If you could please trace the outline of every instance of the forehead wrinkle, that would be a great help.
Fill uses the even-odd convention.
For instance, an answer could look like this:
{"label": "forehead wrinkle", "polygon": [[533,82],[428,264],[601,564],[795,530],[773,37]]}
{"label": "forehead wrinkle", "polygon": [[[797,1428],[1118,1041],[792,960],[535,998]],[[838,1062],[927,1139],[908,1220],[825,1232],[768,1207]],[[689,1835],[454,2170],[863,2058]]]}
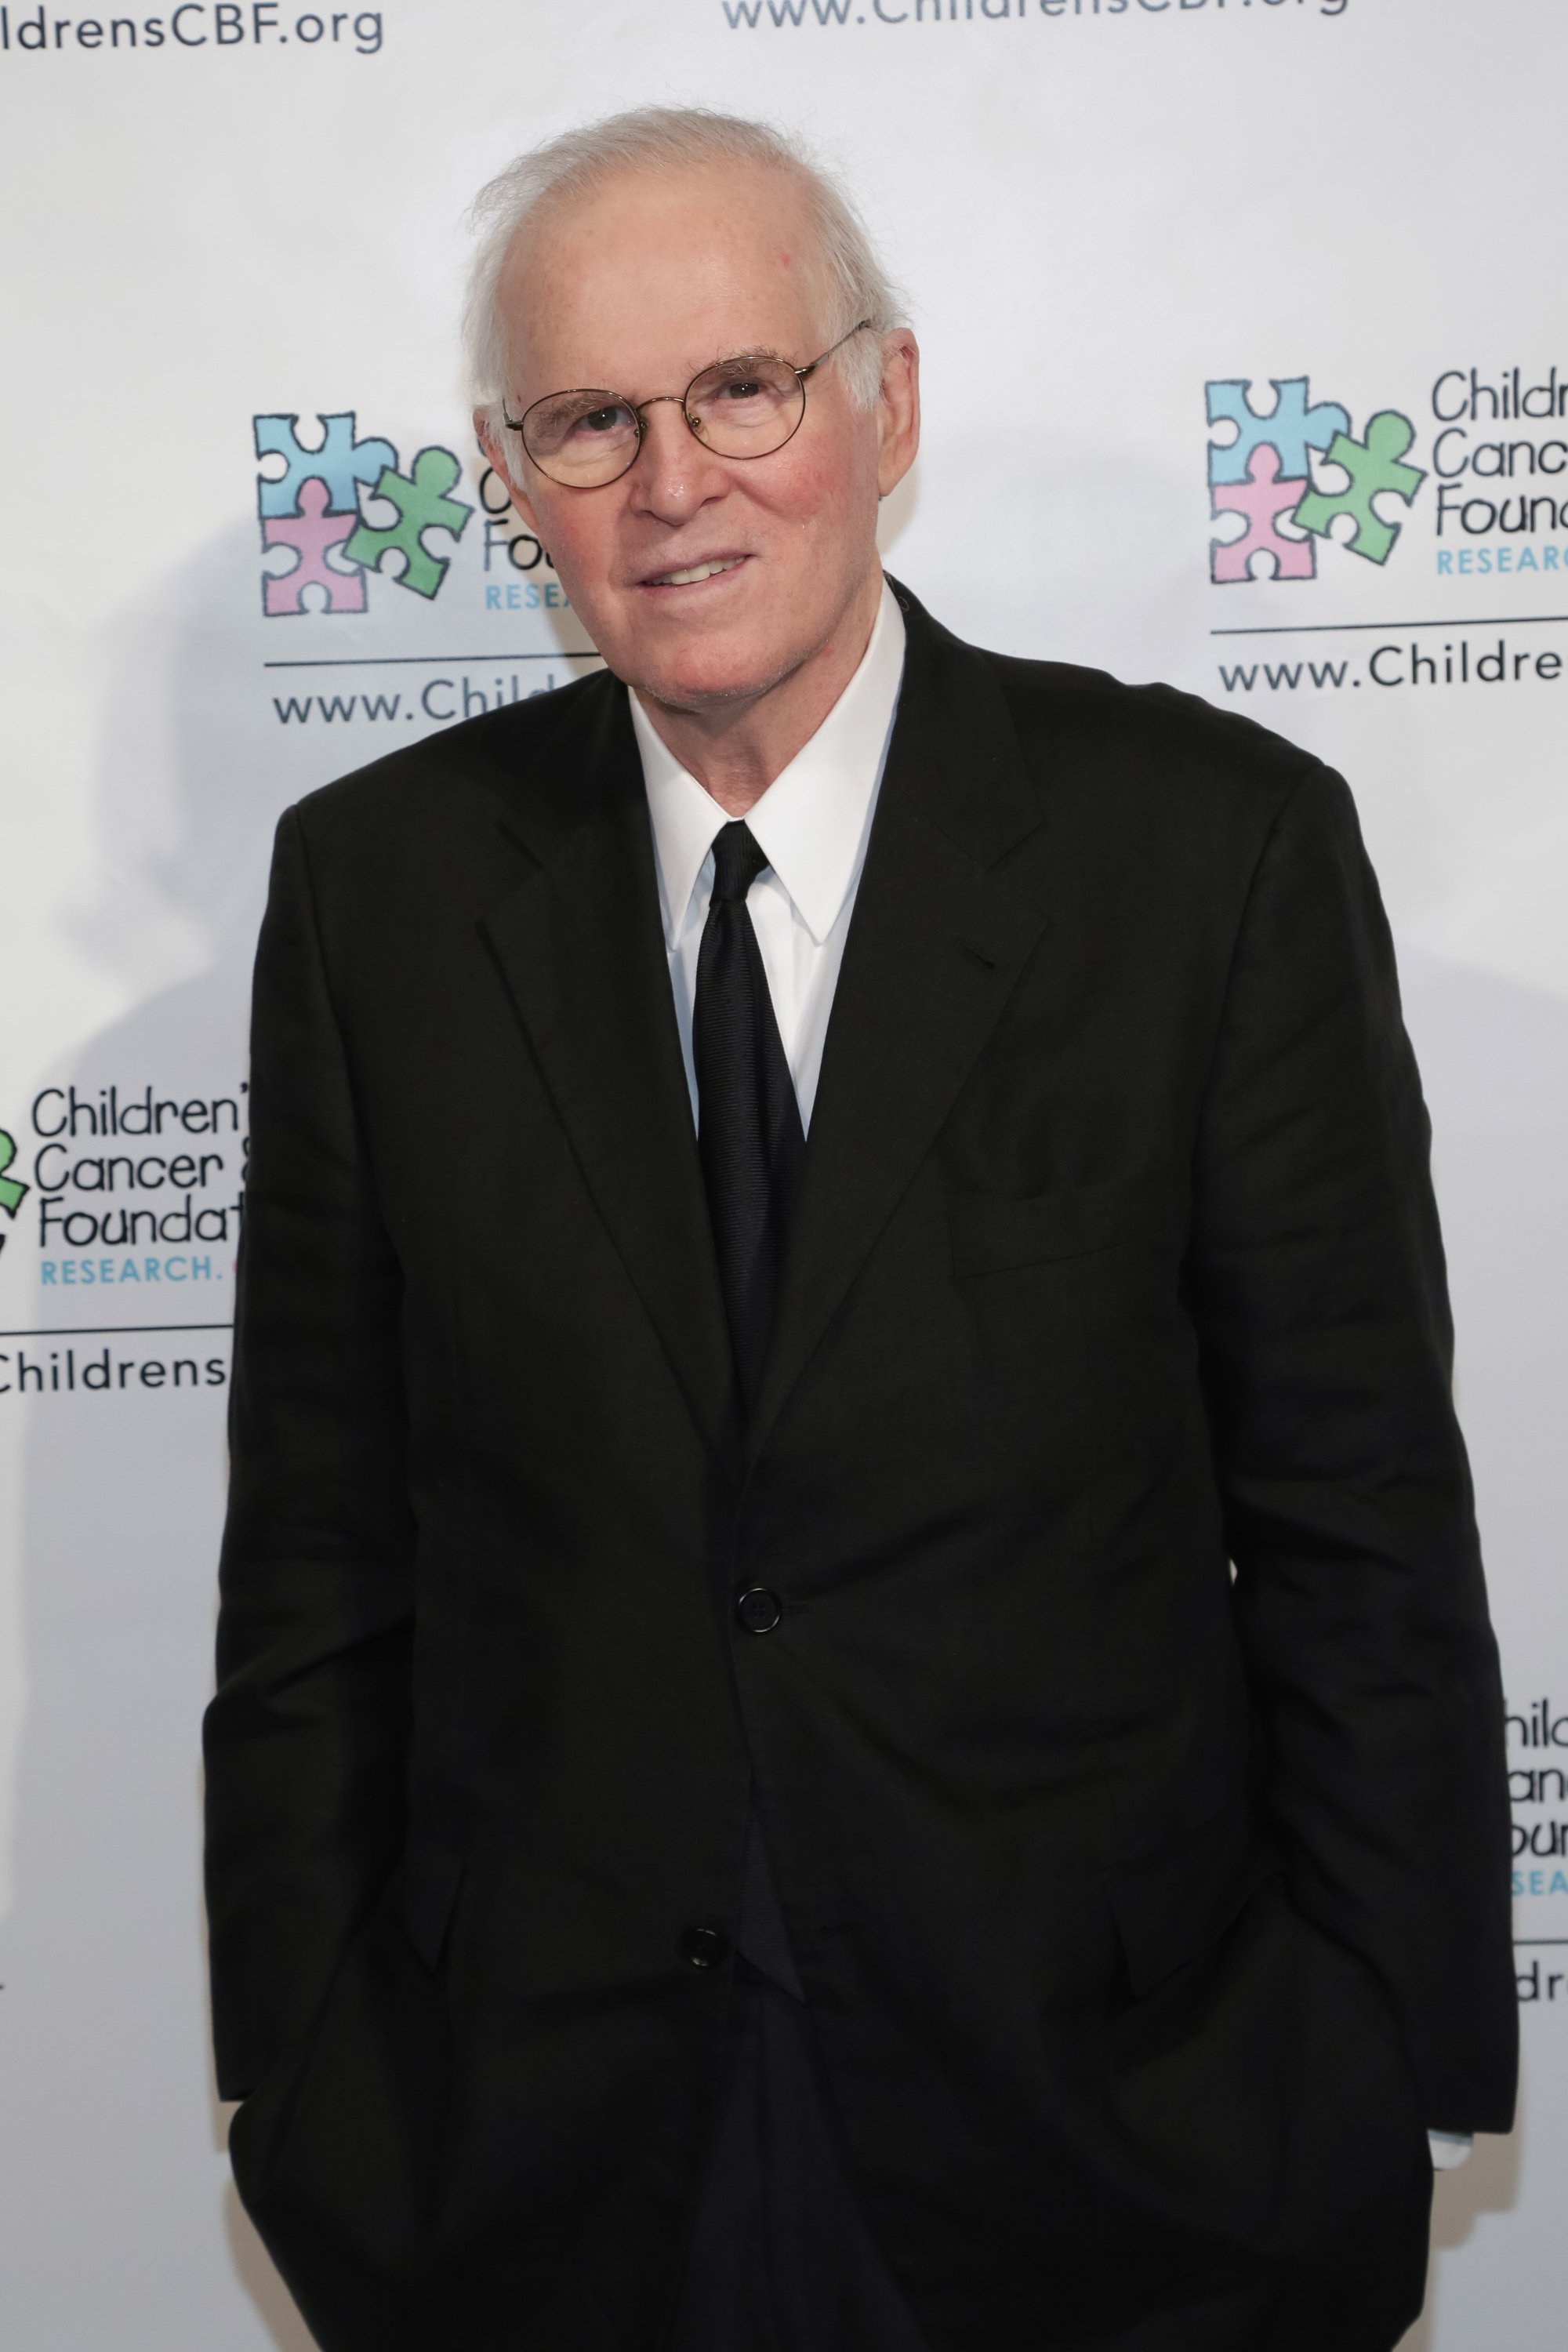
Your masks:
{"label": "forehead wrinkle", "polygon": [[[621,276],[637,272],[637,255],[604,255],[626,211],[616,209],[616,198],[640,185],[651,197],[628,215],[636,227],[645,228],[657,213],[700,205],[707,218],[713,215],[703,187],[719,177],[751,193],[764,185],[764,177],[781,184],[785,202],[798,210],[804,195],[790,175],[750,164],[713,164],[664,172],[630,167],[581,189],[563,191],[518,228],[502,270],[503,305],[508,325],[508,368],[516,383],[531,327],[564,308],[603,258]],[[794,302],[805,294],[814,310],[826,309],[826,286],[812,289],[811,245],[810,224],[803,219],[794,224],[800,233],[780,244],[775,235],[758,238],[752,269],[738,273],[756,278],[777,273],[777,289]],[[712,358],[693,359],[681,383],[709,368],[748,358],[768,358],[794,365],[800,362],[770,339],[741,341]],[[708,251],[720,274],[736,258],[736,238],[721,229]],[[693,301],[700,306],[710,297],[700,279]],[[622,392],[621,383],[601,386]],[[557,289],[563,300],[551,299]]]}

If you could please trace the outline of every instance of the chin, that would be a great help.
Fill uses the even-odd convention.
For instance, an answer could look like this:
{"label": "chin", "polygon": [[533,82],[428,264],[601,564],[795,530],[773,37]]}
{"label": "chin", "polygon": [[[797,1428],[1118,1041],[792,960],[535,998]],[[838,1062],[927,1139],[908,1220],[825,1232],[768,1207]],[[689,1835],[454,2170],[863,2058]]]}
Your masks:
{"label": "chin", "polygon": [[780,684],[799,664],[804,656],[791,648],[743,649],[696,643],[639,662],[637,647],[629,648],[627,665],[621,673],[638,692],[672,708],[695,711],[730,702],[754,698]]}

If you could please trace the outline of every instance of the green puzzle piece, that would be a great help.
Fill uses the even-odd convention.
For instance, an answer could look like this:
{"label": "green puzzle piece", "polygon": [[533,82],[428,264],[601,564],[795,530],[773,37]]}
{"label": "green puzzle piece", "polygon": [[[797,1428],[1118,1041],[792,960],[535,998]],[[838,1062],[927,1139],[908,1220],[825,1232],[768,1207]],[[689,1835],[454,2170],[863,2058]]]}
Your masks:
{"label": "green puzzle piece", "polygon": [[395,575],[400,585],[429,599],[435,596],[448,567],[448,560],[431,556],[423,546],[422,534],[426,529],[442,525],[459,538],[473,509],[470,505],[447,496],[460,476],[460,463],[453,452],[434,446],[418,452],[408,477],[384,467],[375,484],[375,496],[388,500],[398,509],[399,522],[388,528],[374,528],[362,520],[346,541],[343,551],[349,561],[377,571],[385,553],[400,550],[405,560],[402,572]]}
{"label": "green puzzle piece", "polygon": [[28,1185],[7,1177],[4,1172],[15,1160],[16,1149],[14,1138],[6,1131],[0,1129],[0,1208],[8,1217],[14,1217],[30,1189]]}
{"label": "green puzzle piece", "polygon": [[1380,492],[1392,492],[1409,505],[1426,478],[1426,471],[1401,462],[1415,439],[1415,429],[1408,418],[1389,410],[1373,416],[1368,425],[1364,442],[1357,442],[1342,433],[1336,435],[1326,454],[1331,462],[1342,467],[1351,478],[1348,489],[1336,495],[1310,489],[1295,510],[1291,520],[1313,535],[1329,537],[1332,522],[1342,514],[1354,518],[1356,532],[1342,543],[1351,551],[1380,565],[1386,562],[1400,534],[1400,526],[1386,523],[1374,512],[1373,500]]}

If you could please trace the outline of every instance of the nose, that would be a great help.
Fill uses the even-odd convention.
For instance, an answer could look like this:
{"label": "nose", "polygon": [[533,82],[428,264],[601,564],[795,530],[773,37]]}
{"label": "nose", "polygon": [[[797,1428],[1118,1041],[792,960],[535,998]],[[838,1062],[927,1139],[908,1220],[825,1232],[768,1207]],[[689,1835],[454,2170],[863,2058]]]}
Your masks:
{"label": "nose", "polygon": [[632,507],[670,527],[686,521],[709,502],[724,496],[731,482],[723,461],[704,446],[687,424],[680,400],[662,397],[646,405],[642,443],[630,475]]}

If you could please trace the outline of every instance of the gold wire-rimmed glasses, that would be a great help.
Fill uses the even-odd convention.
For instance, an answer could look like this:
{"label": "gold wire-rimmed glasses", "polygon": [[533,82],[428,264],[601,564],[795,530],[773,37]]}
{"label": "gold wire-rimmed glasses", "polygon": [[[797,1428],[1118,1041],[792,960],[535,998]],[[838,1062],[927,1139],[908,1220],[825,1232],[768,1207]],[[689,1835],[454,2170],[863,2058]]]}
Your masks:
{"label": "gold wire-rimmed glasses", "polygon": [[873,323],[865,319],[812,362],[799,367],[773,356],[744,354],[711,364],[694,376],[681,395],[657,395],[638,404],[604,388],[576,388],[542,396],[514,420],[502,405],[505,425],[521,435],[524,450],[538,470],[557,484],[576,488],[604,488],[625,474],[635,463],[644,436],[646,410],[667,402],[679,405],[688,426],[703,446],[725,457],[750,460],[773,454],[794,436],[805,417],[806,380],[844,344]]}

